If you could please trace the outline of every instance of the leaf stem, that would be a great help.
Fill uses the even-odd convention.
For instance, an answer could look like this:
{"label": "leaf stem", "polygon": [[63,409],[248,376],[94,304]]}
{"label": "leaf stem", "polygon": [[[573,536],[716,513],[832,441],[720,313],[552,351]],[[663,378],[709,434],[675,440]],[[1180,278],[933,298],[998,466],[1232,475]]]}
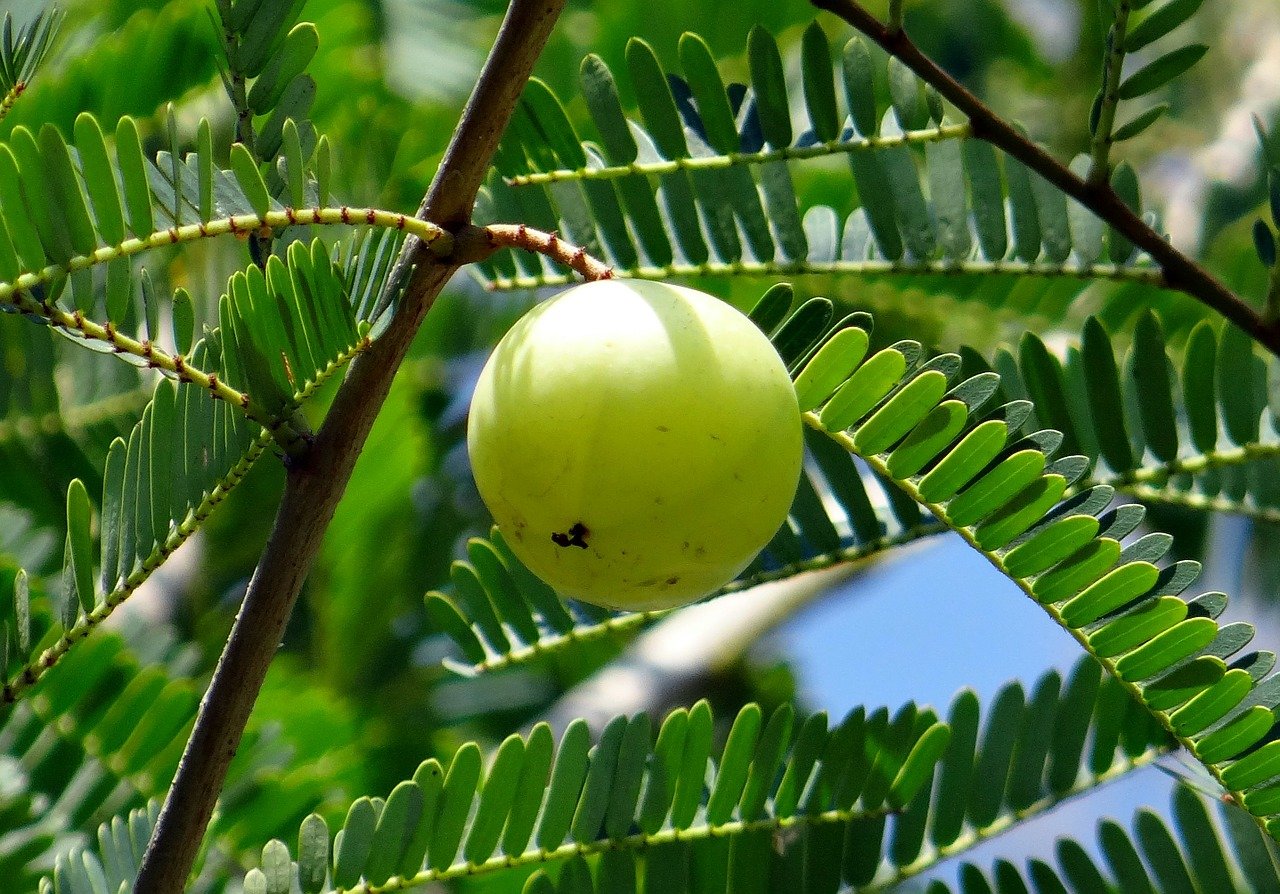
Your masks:
{"label": "leaf stem", "polygon": [[403,230],[423,240],[439,255],[447,255],[453,250],[453,236],[438,226],[400,213],[377,209],[341,206],[274,210],[261,214],[242,214],[158,230],[140,237],[132,237],[114,245],[102,246],[87,254],[73,256],[66,260],[37,270],[22,272],[11,281],[0,280],[0,304],[15,304],[20,293],[27,292],[39,285],[52,282],[68,274],[155,249],[229,234],[244,238],[260,230],[309,225],[351,225]]}
{"label": "leaf stem", "polygon": [[[177,894],[184,886],[266,673],[278,648],[291,611],[377,415],[424,316],[459,265],[440,257],[418,238],[407,240],[386,288],[394,295],[404,291],[385,332],[352,364],[313,443],[303,456],[289,464],[284,492],[272,530],[204,699],[141,866],[134,894]],[[512,0],[495,42],[417,216],[449,230],[467,225],[475,199],[520,93],[564,5],[565,0]]]}
{"label": "leaf stem", "polygon": [[1210,451],[1180,458],[1157,465],[1140,467],[1121,473],[1094,478],[1070,488],[1070,494],[1101,484],[1111,486],[1121,490],[1131,489],[1138,486],[1165,485],[1173,476],[1181,474],[1198,475],[1214,469],[1237,466],[1254,461],[1280,457],[1280,442],[1251,442],[1237,447]]}
{"label": "leaf stem", "polygon": [[0,121],[5,118],[25,91],[27,86],[25,82],[19,81],[12,88],[8,90],[0,101]]}
{"label": "leaf stem", "polygon": [[1118,92],[1125,54],[1124,47],[1132,0],[1118,0],[1115,16],[1106,40],[1107,52],[1103,67],[1102,81],[1099,94],[1100,104],[1096,120],[1091,122],[1092,128],[1091,157],[1087,183],[1096,186],[1109,184],[1111,170],[1109,156],[1116,113],[1119,101]]}
{"label": "leaf stem", "polygon": [[810,0],[813,5],[838,16],[894,56],[967,116],[974,136],[988,142],[1029,167],[1054,186],[1098,216],[1136,246],[1144,250],[1161,267],[1165,286],[1185,293],[1222,314],[1276,356],[1280,356],[1280,326],[1271,325],[1245,301],[1199,264],[1178,250],[1131,209],[1105,184],[1093,184],[1079,177],[991,109],[920,50],[904,32],[892,32],[856,0]]}
{"label": "leaf stem", "polygon": [[[1165,285],[1162,273],[1154,267],[1112,265],[1070,266],[1048,262],[1026,262],[1015,260],[985,261],[968,260],[964,261],[903,259],[898,261],[872,259],[833,261],[711,261],[701,264],[674,263],[664,266],[642,266],[614,272],[619,276],[636,279],[665,280],[682,277],[728,276],[732,275],[751,276],[852,275],[867,276],[977,276],[992,275],[1132,282],[1155,286]],[[493,291],[537,288],[571,282],[569,275],[545,273],[537,276],[495,277],[484,282]]]}
{"label": "leaf stem", "polygon": [[484,227],[483,232],[490,249],[494,251],[504,248],[516,248],[545,255],[575,271],[589,281],[614,278],[613,270],[601,261],[588,254],[584,248],[564,241],[555,233],[547,233],[523,225],[499,224]]}
{"label": "leaf stem", "polygon": [[638,175],[658,175],[680,171],[721,170],[740,166],[764,164],[777,161],[802,160],[841,154],[851,154],[900,146],[926,145],[971,136],[969,123],[950,123],[935,127],[907,131],[896,135],[859,137],[750,153],[731,153],[723,155],[695,156],[592,168],[564,169],[515,175],[504,179],[512,186],[555,183],[570,180],[606,180]]}
{"label": "leaf stem", "polygon": [[1134,485],[1125,489],[1135,498],[1145,503],[1157,503],[1188,508],[1202,512],[1214,512],[1238,515],[1255,520],[1275,524],[1280,522],[1280,507],[1254,505],[1220,496],[1212,496],[1191,491],[1184,491],[1171,488],[1146,485]]}

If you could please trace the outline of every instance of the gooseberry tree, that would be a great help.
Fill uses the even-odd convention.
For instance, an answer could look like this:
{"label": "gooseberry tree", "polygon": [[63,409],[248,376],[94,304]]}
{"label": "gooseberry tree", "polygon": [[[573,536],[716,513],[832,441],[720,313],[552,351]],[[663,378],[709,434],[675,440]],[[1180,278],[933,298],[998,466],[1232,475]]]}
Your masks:
{"label": "gooseberry tree", "polygon": [[[822,18],[784,3],[741,3],[744,22],[657,42],[587,34],[710,27],[700,4],[609,3],[558,25],[565,0],[417,7],[338,0],[72,4],[0,34],[0,728],[0,877],[7,889],[67,892],[495,890],[606,892],[908,890],[993,890],[970,849],[1151,764],[1179,768],[1172,810],[1100,825],[1100,849],[1066,829],[1055,853],[993,865],[999,891],[1274,890],[1280,882],[1272,857],[1280,825],[1279,675],[1221,593],[1196,590],[1207,525],[1224,512],[1264,525],[1278,513],[1275,368],[1280,351],[1280,149],[1265,96],[1238,180],[1196,210],[1196,232],[1170,234],[1189,200],[1175,189],[1147,202],[1138,172],[1181,125],[1212,110],[1213,91],[1184,89],[1208,52],[1218,71],[1265,65],[1275,10],[1200,12],[1201,0],[1106,0],[1083,11],[1074,55],[1051,61],[1000,6],[917,4],[814,0]],[[859,708],[837,721],[799,705],[783,673],[752,672],[741,651],[848,569],[938,534],[966,543],[1080,646],[1074,670],[1004,687],[986,707],[968,690],[946,707]],[[460,422],[472,352],[490,354],[471,403],[471,485]],[[1256,59],[1189,39],[1230,27],[1257,35]],[[481,70],[455,123],[447,91],[473,60]],[[1048,72],[1065,80],[1052,115],[1032,103]],[[467,44],[487,13],[502,17],[488,53]],[[1026,128],[1003,117],[1015,82],[1033,119]],[[167,602],[163,581],[182,555],[190,568]],[[975,20],[1004,55],[968,44]],[[574,84],[562,61],[587,49]],[[526,310],[577,277],[591,281]]]}

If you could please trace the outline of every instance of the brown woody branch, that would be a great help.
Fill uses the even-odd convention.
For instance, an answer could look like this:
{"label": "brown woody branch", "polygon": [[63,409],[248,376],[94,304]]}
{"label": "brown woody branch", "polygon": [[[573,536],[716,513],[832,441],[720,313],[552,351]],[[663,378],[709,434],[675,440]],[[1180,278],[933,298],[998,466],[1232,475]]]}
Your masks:
{"label": "brown woody branch", "polygon": [[[438,256],[417,239],[408,240],[388,285],[389,294],[402,295],[387,330],[351,367],[309,451],[289,465],[285,489],[271,533],[209,687],[141,867],[134,894],[177,894],[184,886],[246,724],[297,597],[378,412],[424,316],[462,259]],[[566,0],[512,0],[498,36],[418,215],[452,230],[467,226],[474,201],[501,134]]]}
{"label": "brown woody branch", "polygon": [[1185,293],[1222,314],[1275,355],[1280,356],[1280,326],[1271,323],[1203,267],[1177,249],[1129,208],[1106,182],[1087,182],[1021,133],[922,52],[902,30],[891,30],[855,0],[811,0],[814,6],[833,13],[890,53],[936,90],[968,117],[973,135],[1003,150],[1085,207],[1150,256],[1161,268],[1164,286]]}

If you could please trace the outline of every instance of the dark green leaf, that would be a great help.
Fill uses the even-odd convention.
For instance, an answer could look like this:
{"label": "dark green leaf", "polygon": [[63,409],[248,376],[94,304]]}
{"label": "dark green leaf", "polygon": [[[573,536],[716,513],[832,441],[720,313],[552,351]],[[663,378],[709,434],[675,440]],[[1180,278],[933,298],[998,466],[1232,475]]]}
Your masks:
{"label": "dark green leaf", "polygon": [[1117,127],[1112,134],[1112,142],[1117,143],[1131,139],[1139,135],[1169,111],[1170,106],[1164,102],[1142,112]]}
{"label": "dark green leaf", "polygon": [[1191,17],[1202,5],[1203,0],[1171,0],[1163,6],[1151,12],[1135,26],[1129,29],[1124,42],[1125,52],[1132,53],[1138,51],[1169,33]]}
{"label": "dark green leaf", "polygon": [[802,40],[802,76],[804,93],[809,115],[816,137],[824,143],[838,139],[840,127],[836,104],[830,49],[826,35],[821,26],[815,21],[805,30]]}
{"label": "dark green leaf", "polygon": [[1131,99],[1153,92],[1188,70],[1207,52],[1208,46],[1201,44],[1194,44],[1179,48],[1159,58],[1140,69],[1122,82],[1117,91],[1118,98],[1122,100]]}

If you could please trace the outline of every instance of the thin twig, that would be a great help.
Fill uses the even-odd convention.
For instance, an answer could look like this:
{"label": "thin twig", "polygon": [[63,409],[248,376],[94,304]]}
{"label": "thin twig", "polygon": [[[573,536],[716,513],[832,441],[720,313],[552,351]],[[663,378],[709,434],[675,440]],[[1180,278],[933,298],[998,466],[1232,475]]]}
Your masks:
{"label": "thin twig", "polygon": [[890,53],[936,90],[968,117],[974,136],[1003,150],[1098,216],[1129,241],[1146,252],[1163,269],[1163,285],[1185,293],[1222,314],[1276,356],[1280,356],[1280,327],[1267,323],[1259,313],[1205,269],[1172,246],[1160,233],[1150,227],[1105,183],[1088,183],[1012,126],[921,51],[904,32],[892,32],[856,0],[811,0],[814,6],[832,12]]}
{"label": "thin twig", "polygon": [[[389,287],[397,294],[404,270],[408,282],[388,328],[352,366],[308,452],[289,466],[284,492],[271,533],[209,687],[141,867],[134,894],[177,894],[187,879],[224,780],[302,584],[312,564],[370,430],[424,316],[457,267],[456,259],[440,259],[415,238],[407,241]],[[500,136],[566,0],[512,0],[494,45],[417,217],[452,227],[465,226]]]}
{"label": "thin twig", "polygon": [[1131,0],[1119,0],[1113,22],[1107,37],[1107,54],[1104,62],[1098,115],[1093,127],[1090,165],[1086,181],[1092,184],[1105,184],[1109,182],[1111,169],[1109,155],[1112,144],[1112,132],[1119,100],[1118,92],[1125,55],[1125,42],[1130,12]]}
{"label": "thin twig", "polygon": [[[259,158],[253,121],[253,112],[247,101],[247,76],[237,61],[241,44],[241,36],[230,24],[231,7],[229,3],[219,3],[223,23],[224,53],[231,64],[226,74],[225,85],[229,97],[236,112],[236,141],[242,144],[254,158],[264,161],[271,161]],[[255,264],[263,267],[271,253],[272,233],[268,232],[250,234],[248,242],[251,257]]]}
{"label": "thin twig", "polygon": [[[979,276],[1033,277],[1138,283],[1155,286],[1162,286],[1164,281],[1159,270],[1153,266],[1132,266],[1105,264],[1070,266],[1048,262],[1026,262],[1014,259],[994,261],[933,259],[923,260],[905,258],[897,261],[879,259],[832,261],[710,261],[700,264],[674,263],[663,266],[635,266],[614,273],[632,279],[666,280],[684,277],[742,276],[766,277],[771,276],[913,276],[968,277]],[[567,274],[543,273],[534,275],[494,276],[486,282],[490,290],[532,289],[568,283],[572,280]]]}
{"label": "thin twig", "polygon": [[587,280],[613,279],[614,273],[610,267],[586,252],[585,248],[563,241],[557,234],[540,231],[523,225],[500,224],[483,227],[489,244],[493,250],[511,247],[545,255],[577,272]]}

